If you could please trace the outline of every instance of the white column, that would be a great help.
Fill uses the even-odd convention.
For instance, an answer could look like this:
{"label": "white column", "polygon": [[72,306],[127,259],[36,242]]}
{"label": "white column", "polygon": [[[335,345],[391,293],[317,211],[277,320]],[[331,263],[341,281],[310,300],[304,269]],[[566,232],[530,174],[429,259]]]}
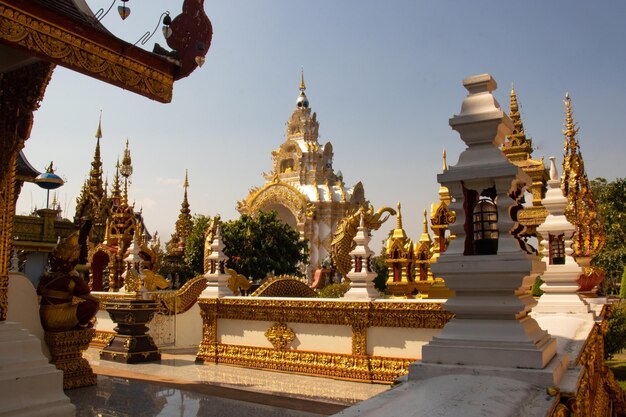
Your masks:
{"label": "white column", "polygon": [[211,246],[211,254],[207,257],[209,266],[208,272],[204,276],[207,280],[207,287],[202,293],[200,297],[203,298],[219,298],[233,295],[232,291],[228,288],[228,280],[231,276],[225,272],[226,263],[229,258],[222,252],[225,247],[221,238],[221,229],[218,224],[212,245]]}
{"label": "white column", "polygon": [[375,253],[369,248],[368,244],[371,239],[367,229],[364,225],[364,219],[362,213],[359,227],[355,237],[356,247],[350,254],[352,261],[352,267],[347,276],[351,280],[350,288],[344,296],[344,299],[353,300],[370,300],[378,298],[379,294],[374,285],[373,281],[377,274],[371,270],[371,258]]}

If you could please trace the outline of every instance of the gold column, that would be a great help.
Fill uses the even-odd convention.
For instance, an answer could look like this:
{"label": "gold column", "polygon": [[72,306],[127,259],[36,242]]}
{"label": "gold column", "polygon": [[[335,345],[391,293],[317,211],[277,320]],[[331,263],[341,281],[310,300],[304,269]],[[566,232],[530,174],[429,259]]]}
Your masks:
{"label": "gold column", "polygon": [[16,199],[15,186],[15,168],[17,155],[30,135],[33,121],[33,113],[38,107],[51,76],[54,65],[47,62],[37,62],[8,73],[0,74],[0,321],[4,321],[7,315],[8,303],[7,293],[8,289],[8,277]]}

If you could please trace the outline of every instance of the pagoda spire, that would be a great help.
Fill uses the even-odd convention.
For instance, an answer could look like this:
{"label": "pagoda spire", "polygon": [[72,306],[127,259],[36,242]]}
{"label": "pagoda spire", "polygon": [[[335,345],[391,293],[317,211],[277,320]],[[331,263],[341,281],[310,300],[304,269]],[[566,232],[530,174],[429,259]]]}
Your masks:
{"label": "pagoda spire", "polygon": [[300,109],[304,109],[309,108],[309,101],[305,93],[306,87],[304,80],[303,69],[302,67],[301,72],[301,77],[299,89],[300,91],[297,101],[296,106]]}
{"label": "pagoda spire", "polygon": [[577,227],[573,237],[574,258],[593,257],[603,248],[605,240],[605,231],[602,223],[599,218],[595,202],[591,193],[590,187],[578,141],[576,137],[579,130],[573,119],[570,95],[566,93],[565,103],[566,111],[565,129],[563,130],[564,138],[564,148],[563,171],[561,179],[561,189],[569,201],[565,211],[565,215],[568,221]]}
{"label": "pagoda spire", "polygon": [[119,172],[120,166],[119,157],[116,164],[116,169],[111,192],[111,198],[115,205],[119,205],[121,201],[122,197],[120,179]]}
{"label": "pagoda spire", "polygon": [[510,109],[509,116],[514,125],[514,129],[503,146],[503,151],[511,161],[516,160],[524,160],[529,159],[532,152],[532,140],[526,137],[524,128],[520,113],[516,92],[513,84],[512,83],[510,95]]}
{"label": "pagoda spire", "polygon": [[179,216],[175,226],[176,228],[176,234],[180,241],[184,242],[188,236],[191,229],[192,224],[192,220],[190,212],[190,206],[188,202],[188,189],[189,185],[188,176],[188,171],[186,170],[185,178],[183,186],[184,188],[184,194]]}
{"label": "pagoda spire", "polygon": [[96,148],[95,148],[93,160],[91,164],[92,168],[90,172],[89,187],[92,193],[94,193],[98,198],[102,198],[104,194],[103,184],[102,177],[102,167],[100,147],[100,139],[102,138],[101,117],[101,112],[97,130],[95,136],[97,139]]}

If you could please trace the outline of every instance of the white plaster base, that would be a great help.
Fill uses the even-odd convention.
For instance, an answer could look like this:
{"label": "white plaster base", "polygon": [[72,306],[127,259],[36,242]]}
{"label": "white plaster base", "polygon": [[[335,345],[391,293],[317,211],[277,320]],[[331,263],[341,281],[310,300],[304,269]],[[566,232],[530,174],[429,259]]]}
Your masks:
{"label": "white plaster base", "polygon": [[533,313],[555,313],[559,314],[563,313],[567,314],[571,313],[582,314],[590,312],[589,305],[583,301],[577,293],[578,285],[575,279],[580,275],[581,269],[576,263],[566,264],[560,265],[549,265],[542,277],[544,283],[540,288],[545,292],[540,298],[537,304],[533,309]]}
{"label": "white plaster base", "polygon": [[447,323],[440,335],[433,338],[429,344],[424,346],[422,350],[423,362],[452,364],[541,369],[544,368],[556,353],[556,340],[545,331],[541,329],[535,320],[527,316],[519,320],[454,319]]}
{"label": "white plaster base", "polygon": [[539,300],[538,304],[533,309],[533,313],[560,314],[592,314],[588,304],[581,300],[578,294],[574,292],[575,293],[547,294],[543,294]]}
{"label": "white plaster base", "polygon": [[42,354],[39,340],[30,334],[17,323],[2,321],[0,325],[0,417],[60,417],[75,416],[75,408],[63,391],[63,374],[52,365],[48,363],[48,359]]}
{"label": "white plaster base", "polygon": [[561,379],[567,370],[570,360],[570,355],[565,353],[554,356],[547,366],[542,369],[534,369],[490,366],[471,366],[440,364],[425,363],[421,361],[416,361],[409,366],[408,380],[419,380],[437,377],[444,375],[478,375],[492,377],[499,377],[523,381],[530,384],[546,387],[551,386],[558,386]]}
{"label": "white plaster base", "polygon": [[335,416],[354,417],[427,417],[439,416],[452,417],[485,416],[512,417],[546,417],[555,399],[546,395],[544,387],[539,387],[527,382],[495,376],[451,374],[431,378],[426,380],[409,381],[393,389],[341,411]]}

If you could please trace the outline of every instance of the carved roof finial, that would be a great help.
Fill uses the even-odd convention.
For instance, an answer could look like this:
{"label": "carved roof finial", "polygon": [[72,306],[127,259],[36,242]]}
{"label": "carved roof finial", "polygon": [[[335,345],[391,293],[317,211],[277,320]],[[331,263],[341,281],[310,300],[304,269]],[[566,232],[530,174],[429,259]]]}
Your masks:
{"label": "carved roof finial", "polygon": [[122,163],[120,170],[121,175],[127,178],[131,176],[133,172],[132,162],[131,155],[129,147],[129,141],[130,140],[126,139],[126,147],[123,154]]}
{"label": "carved roof finial", "polygon": [[100,110],[100,114],[98,126],[95,136],[97,139],[101,139],[102,138],[102,134],[101,123],[102,110]]}
{"label": "carved roof finial", "polygon": [[446,172],[448,169],[447,162],[446,149],[443,149],[442,155],[443,165],[443,172]]}
{"label": "carved roof finial", "polygon": [[398,213],[397,214],[397,229],[401,229],[403,228],[402,221],[401,208],[401,204],[399,201],[397,204]]}

